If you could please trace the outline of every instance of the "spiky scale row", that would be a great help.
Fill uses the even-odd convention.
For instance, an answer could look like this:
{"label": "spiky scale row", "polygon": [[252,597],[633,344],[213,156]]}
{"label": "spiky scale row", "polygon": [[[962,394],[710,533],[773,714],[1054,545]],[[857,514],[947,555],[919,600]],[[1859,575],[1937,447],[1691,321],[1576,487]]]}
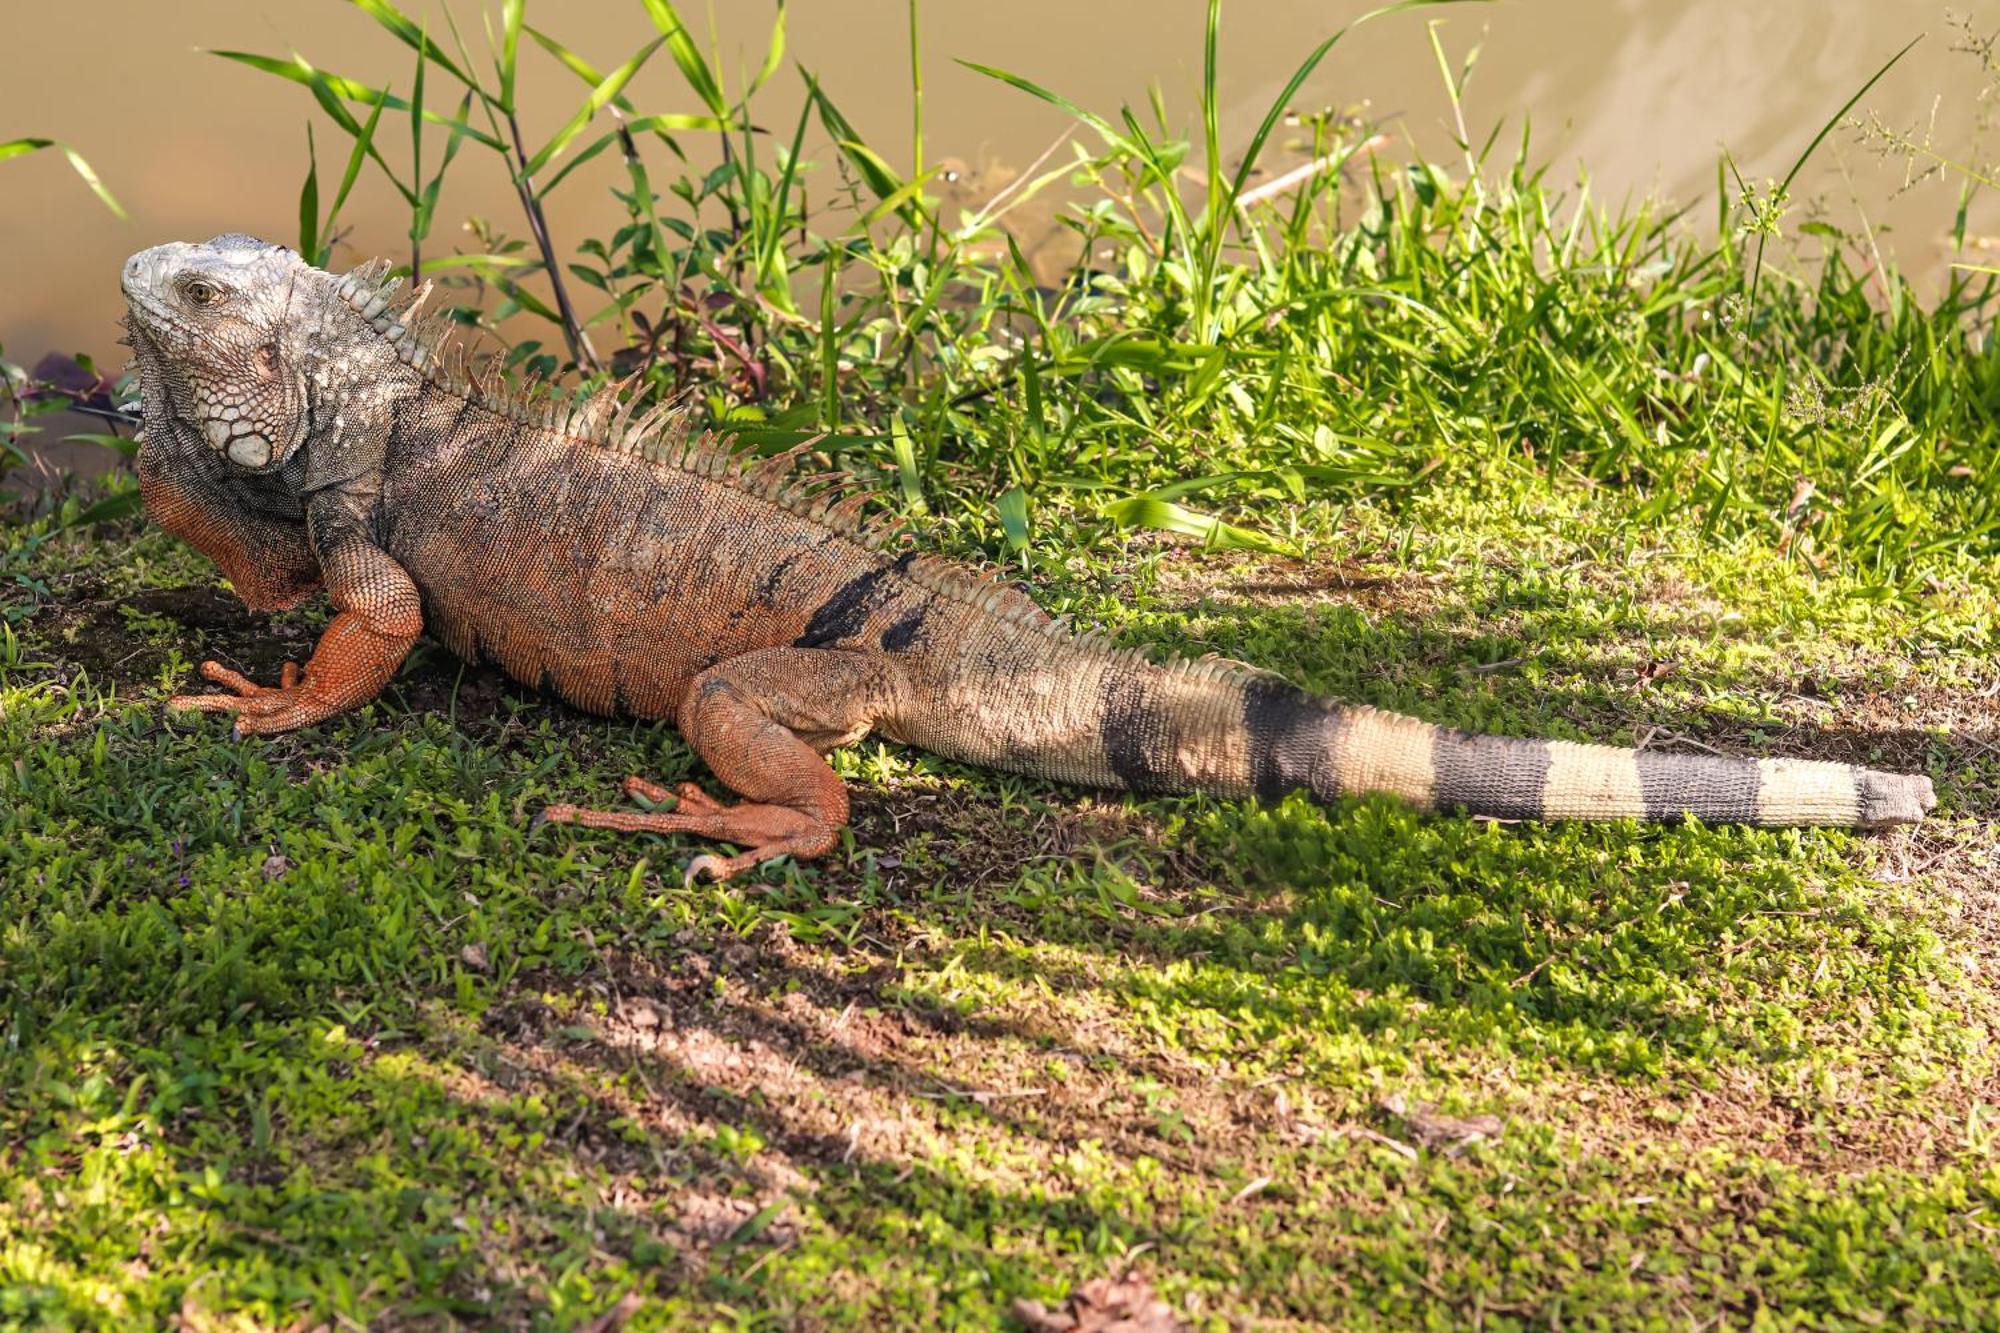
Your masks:
{"label": "spiky scale row", "polygon": [[[635,374],[582,397],[561,400],[559,387],[538,379],[519,389],[480,378],[451,334],[454,322],[445,314],[419,315],[433,285],[403,292],[401,280],[388,277],[390,263],[379,259],[355,267],[335,288],[342,300],[395,346],[399,360],[419,370],[432,386],[514,423],[696,475],[809,519],[875,552],[904,530],[898,518],[867,514],[878,497],[844,474],[804,474],[797,466],[823,436],[815,436],[779,454],[762,457],[713,431],[696,431],[688,394],[677,395],[643,410]],[[1145,646],[1121,646],[1103,629],[1079,633],[994,574],[938,557],[921,556],[907,564],[903,575],[926,591],[976,609],[1002,627],[1049,636],[1116,667],[1158,667],[1192,682],[1221,681],[1269,674],[1223,658],[1184,659],[1162,656]]]}

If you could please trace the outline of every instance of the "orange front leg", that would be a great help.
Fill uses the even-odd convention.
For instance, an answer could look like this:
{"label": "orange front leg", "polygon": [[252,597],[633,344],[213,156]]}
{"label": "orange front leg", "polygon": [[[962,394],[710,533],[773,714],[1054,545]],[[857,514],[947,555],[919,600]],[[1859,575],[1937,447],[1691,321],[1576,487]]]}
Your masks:
{"label": "orange front leg", "polygon": [[395,674],[422,630],[422,619],[416,588],[401,567],[377,548],[349,543],[324,557],[329,592],[339,612],[323,634],[303,671],[287,662],[275,687],[258,685],[214,660],[203,663],[203,676],[228,688],[230,693],[175,696],[169,703],[169,709],[235,712],[235,735],[272,734],[309,726],[374,699]]}

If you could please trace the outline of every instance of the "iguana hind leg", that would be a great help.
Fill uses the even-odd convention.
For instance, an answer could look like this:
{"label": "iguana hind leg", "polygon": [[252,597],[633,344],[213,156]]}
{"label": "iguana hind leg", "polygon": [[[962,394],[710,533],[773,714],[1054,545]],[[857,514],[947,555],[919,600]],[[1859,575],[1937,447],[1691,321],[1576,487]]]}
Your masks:
{"label": "iguana hind leg", "polygon": [[688,879],[703,873],[720,882],[781,854],[802,859],[822,855],[834,846],[850,812],[845,785],[821,756],[828,750],[858,739],[893,712],[902,687],[901,675],[888,661],[865,653],[778,647],[722,662],[694,679],[677,713],[677,726],[722,783],[747,799],[737,804],[720,803],[690,782],[672,792],[636,776],[625,780],[625,792],[654,802],[677,801],[671,811],[600,811],[561,805],[545,806],[538,819],[629,832],[689,833],[746,847],[738,856],[698,855],[688,866]]}

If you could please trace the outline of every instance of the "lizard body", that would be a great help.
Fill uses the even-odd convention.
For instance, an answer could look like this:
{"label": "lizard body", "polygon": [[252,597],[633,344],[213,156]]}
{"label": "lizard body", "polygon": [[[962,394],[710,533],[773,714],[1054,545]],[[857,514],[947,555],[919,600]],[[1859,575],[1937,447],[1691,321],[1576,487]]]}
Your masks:
{"label": "lizard body", "polygon": [[147,250],[129,261],[123,279],[146,416],[139,474],[154,517],[213,557],[252,607],[290,606],[323,584],[337,612],[304,670],[287,666],[277,687],[259,686],[211,661],[202,670],[229,693],[177,696],[173,707],[236,712],[238,734],[288,731],[359,705],[383,689],[420,633],[593,713],[673,720],[722,783],[745,799],[727,806],[688,782],[672,792],[634,776],[625,789],[673,809],[611,812],[550,805],[541,818],[618,829],[698,833],[746,848],[734,857],[699,856],[689,870],[726,878],[775,855],[823,855],[848,818],[847,792],[822,755],[873,732],[963,761],[1070,783],[1143,792],[1200,790],[1235,798],[1392,792],[1424,808],[1511,818],[1639,818],[1872,827],[1917,821],[1933,804],[1929,779],[1827,763],[1694,756],[1465,733],[1316,697],[1267,673],[1215,660],[1164,662],[1064,628],[1021,594],[938,557],[898,548],[860,518],[858,500],[793,479],[788,458],[750,459],[665,406],[638,417],[613,389],[577,405],[486,386],[444,364],[441,325],[416,322],[422,298],[399,293],[378,264],[338,277],[246,236]]}

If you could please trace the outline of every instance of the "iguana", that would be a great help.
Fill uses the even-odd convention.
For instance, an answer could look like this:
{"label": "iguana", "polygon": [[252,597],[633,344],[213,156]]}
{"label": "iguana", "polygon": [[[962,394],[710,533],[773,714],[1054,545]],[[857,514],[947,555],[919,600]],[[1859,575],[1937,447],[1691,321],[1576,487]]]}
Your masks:
{"label": "iguana", "polygon": [[864,523],[858,498],[793,475],[789,456],[758,460],[671,405],[643,410],[618,386],[577,402],[482,381],[447,351],[446,322],[374,262],[337,277],[282,247],[230,235],[144,250],[122,272],[145,425],[137,464],[145,506],[159,523],[212,557],[252,609],[291,607],[324,585],[336,613],[303,669],[287,663],[276,686],[259,685],[212,660],[201,671],[228,692],[175,696],[170,708],[234,712],[237,736],[305,728],[375,698],[422,634],[590,713],[673,720],[719,781],[744,799],[725,805],[691,782],[670,790],[635,775],[624,790],[664,809],[604,811],[549,804],[539,820],[705,836],[743,850],[694,858],[687,872],[724,880],[773,857],[824,855],[849,817],[848,792],[823,756],[872,732],[968,763],[1091,787],[1273,799],[1302,788],[1324,803],[1350,793],[1393,792],[1423,809],[1536,820],[1634,818],[1872,828],[1918,821],[1934,804],[1930,780],[1834,763],[1689,755],[1478,735],[1317,697],[1267,672],[1220,660],[1163,661],[1061,625],[1021,593]]}

